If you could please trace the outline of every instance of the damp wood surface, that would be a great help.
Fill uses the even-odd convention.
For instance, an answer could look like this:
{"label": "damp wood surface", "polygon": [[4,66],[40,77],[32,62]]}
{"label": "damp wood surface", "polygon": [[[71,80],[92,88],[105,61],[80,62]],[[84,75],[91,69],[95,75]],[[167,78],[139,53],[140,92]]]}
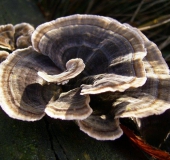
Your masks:
{"label": "damp wood surface", "polygon": [[[130,142],[126,136],[123,136],[117,140],[113,141],[98,141],[89,137],[84,133],[80,131],[78,127],[74,122],[57,120],[45,116],[42,120],[34,122],[27,122],[16,120],[9,118],[0,108],[0,159],[5,160],[126,160],[137,160],[135,159],[143,160],[147,159],[145,155]],[[1,25],[10,23],[15,24],[23,22],[27,22],[31,24],[35,27],[45,21],[39,9],[34,2],[30,0],[0,0],[0,23]]]}
{"label": "damp wood surface", "polygon": [[69,121],[55,120],[45,116],[42,120],[34,122],[27,122],[16,120],[10,118],[2,111],[0,111],[0,159],[7,160],[15,160],[13,159],[22,160],[104,160],[102,159],[109,160],[134,160],[138,159],[145,160],[146,158],[141,151],[134,146],[130,142],[127,137],[123,136],[121,138],[114,141],[98,141],[91,138],[79,130],[78,126],[74,123]]}

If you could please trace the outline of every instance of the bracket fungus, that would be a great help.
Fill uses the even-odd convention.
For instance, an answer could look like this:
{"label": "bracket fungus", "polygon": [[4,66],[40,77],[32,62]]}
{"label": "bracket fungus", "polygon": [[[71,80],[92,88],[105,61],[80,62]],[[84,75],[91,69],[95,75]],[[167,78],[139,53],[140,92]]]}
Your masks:
{"label": "bracket fungus", "polygon": [[6,51],[0,51],[0,63],[6,59],[8,57],[9,53]]}
{"label": "bracket fungus", "polygon": [[16,24],[14,27],[15,29],[15,33],[14,38],[16,43],[16,47],[19,48],[25,48],[29,46],[31,46],[31,36],[34,30],[34,27],[28,23],[18,23],[20,24]]}
{"label": "bracket fungus", "polygon": [[1,25],[0,28],[0,48],[11,50],[14,50],[14,35],[15,31],[13,26],[12,24],[9,24],[5,25]]}
{"label": "bracket fungus", "polygon": [[46,114],[51,117],[66,120],[75,120],[81,130],[90,136],[99,140],[113,140],[119,138],[123,132],[119,125],[119,118],[128,117],[134,117],[139,118],[161,114],[165,111],[170,108],[170,82],[169,69],[160,52],[157,46],[146,38],[138,29],[134,28],[127,24],[122,24],[116,20],[107,17],[92,15],[72,15],[65,17],[59,18],[50,22],[47,22],[37,27],[31,36],[32,46],[24,49],[17,49],[0,64],[0,92],[2,93],[0,97],[0,103],[2,108],[10,117],[22,120],[32,121],[41,119]]}
{"label": "bracket fungus", "polygon": [[11,24],[4,25],[0,25],[0,48],[5,49],[12,51],[18,48],[25,48],[32,45],[31,42],[31,36],[34,30],[34,27],[28,23],[19,23],[14,26]]}

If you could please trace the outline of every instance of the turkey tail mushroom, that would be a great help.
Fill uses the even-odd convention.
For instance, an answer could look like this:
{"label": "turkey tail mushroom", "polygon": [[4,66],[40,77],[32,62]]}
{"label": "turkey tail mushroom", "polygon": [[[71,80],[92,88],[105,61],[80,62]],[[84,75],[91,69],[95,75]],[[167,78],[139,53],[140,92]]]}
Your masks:
{"label": "turkey tail mushroom", "polygon": [[56,101],[52,102],[49,103],[46,108],[45,111],[50,117],[62,119],[67,120],[80,120],[85,119],[90,116],[90,115],[92,112],[92,110],[89,105],[90,100],[90,96],[88,95],[80,95],[80,93],[81,89],[79,87],[68,92],[62,93],[61,93],[59,97]]}
{"label": "turkey tail mushroom", "polygon": [[28,23],[20,23],[18,24],[17,24],[14,26],[15,30],[14,38],[16,43],[16,47],[19,48],[25,48],[32,45],[31,42],[31,36],[34,30],[34,27]]}
{"label": "turkey tail mushroom", "polygon": [[[7,59],[1,63],[0,68],[0,104],[2,108],[10,117],[25,120],[32,121],[40,119],[46,114],[51,117],[66,120],[76,120],[81,130],[90,136],[99,140],[113,140],[122,136],[122,131],[119,125],[119,118],[128,117],[135,117],[139,118],[157,114],[161,114],[170,108],[170,80],[169,69],[160,52],[157,46],[146,38],[138,29],[134,28],[127,24],[122,24],[112,18],[94,15],[72,15],[65,17],[59,18],[50,22],[47,22],[37,27],[32,35],[33,28],[26,25],[26,31],[31,38],[32,47],[17,50],[7,57]],[[19,40],[18,35],[22,40],[22,36],[28,36],[23,33],[24,29],[20,31],[19,26],[15,26],[16,33],[14,38]],[[24,27],[25,23],[20,26]],[[2,34],[0,33],[0,39]]]}
{"label": "turkey tail mushroom", "polygon": [[11,50],[14,50],[14,36],[15,30],[12,24],[9,24],[5,25],[0,25],[0,48]]}
{"label": "turkey tail mushroom", "polygon": [[54,82],[58,84],[64,84],[68,83],[68,81],[72,78],[76,77],[79,74],[84,70],[85,66],[82,59],[78,58],[74,59],[72,59],[67,62],[66,65],[67,70],[66,70],[63,72],[59,74],[55,75],[47,75],[47,73],[42,72],[38,72],[38,75],[48,82]]}
{"label": "turkey tail mushroom", "polygon": [[33,121],[41,119],[45,114],[44,110],[49,101],[55,94],[59,94],[55,96],[59,96],[61,90],[60,87],[52,84],[48,85],[42,78],[37,75],[37,71],[47,71],[49,72],[54,70],[60,72],[57,68],[48,57],[42,55],[34,51],[32,47],[24,49],[18,49],[8,56],[6,60],[1,63],[0,68],[0,104],[3,110],[11,117],[17,119],[29,121]]}
{"label": "turkey tail mushroom", "polygon": [[[65,63],[71,59],[80,58],[82,59],[85,65],[85,68],[81,75],[83,77],[93,76],[93,81],[89,84],[83,84],[81,94],[97,94],[102,92],[113,91],[123,91],[131,87],[138,87],[143,85],[146,81],[146,75],[144,66],[142,60],[146,56],[146,52],[142,38],[131,29],[122,24],[117,21],[107,17],[92,15],[75,15],[66,17],[59,18],[50,22],[45,23],[37,27],[35,31],[32,36],[32,43],[34,48],[39,52],[50,57],[52,60],[61,70],[65,71]],[[99,80],[97,75],[101,75]]]}
{"label": "turkey tail mushroom", "polygon": [[0,64],[2,62],[8,57],[9,53],[6,51],[0,51]]}
{"label": "turkey tail mushroom", "polygon": [[[146,57],[144,59],[144,65],[146,72],[147,81],[144,85],[136,89],[130,89],[125,91],[124,94],[113,103],[113,111],[115,115],[115,117],[136,117],[140,118],[145,117],[152,115],[158,115],[163,113],[168,109],[170,108],[170,80],[169,69],[164,59],[163,58],[161,53],[157,46],[152,42],[148,40],[146,36],[143,35],[140,31],[135,28],[133,28],[139,35],[143,38],[147,53]],[[132,28],[131,26],[130,26],[126,24],[128,27]]]}
{"label": "turkey tail mushroom", "polygon": [[96,115],[91,115],[86,119],[81,121],[77,121],[78,125],[82,131],[89,135],[89,136],[94,138],[98,140],[114,140],[118,138],[123,134],[122,130],[119,125],[119,119],[114,119],[114,117],[112,117],[105,115],[98,116]]}

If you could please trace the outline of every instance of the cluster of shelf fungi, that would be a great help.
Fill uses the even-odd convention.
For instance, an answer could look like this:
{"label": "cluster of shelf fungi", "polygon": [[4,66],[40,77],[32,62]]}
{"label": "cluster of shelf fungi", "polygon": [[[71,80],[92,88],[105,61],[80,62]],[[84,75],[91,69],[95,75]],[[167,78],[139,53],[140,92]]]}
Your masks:
{"label": "cluster of shelf fungi", "polygon": [[92,15],[73,15],[64,17],[40,25],[35,29],[30,24],[24,23],[15,25],[9,24],[0,26],[0,58],[1,62],[0,67],[0,104],[2,109],[11,117],[19,120],[30,121],[40,120],[45,114],[55,119],[70,120],[74,120],[81,130],[90,136],[98,140],[114,140],[120,137],[123,132],[119,124],[121,119],[129,118],[134,121],[139,129],[142,127],[144,118],[154,115],[161,115],[170,108],[170,80],[169,69],[158,47],[145,36],[141,31],[127,24],[122,24],[114,19],[107,17]]}

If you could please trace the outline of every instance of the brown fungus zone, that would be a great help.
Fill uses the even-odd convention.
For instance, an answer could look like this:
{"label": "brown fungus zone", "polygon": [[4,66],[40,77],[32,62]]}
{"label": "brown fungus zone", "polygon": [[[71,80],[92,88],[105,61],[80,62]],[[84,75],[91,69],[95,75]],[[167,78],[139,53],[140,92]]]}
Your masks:
{"label": "brown fungus zone", "polygon": [[31,24],[23,22],[15,25],[9,24],[4,25],[0,25],[0,47],[1,49],[5,49],[9,51],[14,51],[15,49],[24,48],[28,47],[32,45],[31,42],[31,36],[34,30],[34,28]]}
{"label": "brown fungus zone", "polygon": [[6,51],[2,51],[4,50],[0,51],[0,64],[2,62],[8,57],[9,53]]}
{"label": "brown fungus zone", "polygon": [[11,50],[14,50],[15,46],[14,48],[14,36],[15,30],[12,24],[9,24],[5,25],[0,25],[0,48]]}
{"label": "brown fungus zone", "polygon": [[2,108],[10,117],[22,120],[33,121],[41,119],[46,114],[51,117],[58,119],[69,120],[75,120],[81,130],[90,136],[99,140],[114,140],[120,137],[123,132],[119,125],[119,118],[128,117],[132,117],[141,118],[156,114],[161,114],[165,111],[170,108],[169,102],[170,100],[170,81],[169,70],[157,46],[146,38],[138,29],[134,28],[127,24],[122,24],[114,19],[107,17],[92,15],[73,15],[65,17],[59,18],[50,22],[44,23],[36,28],[31,37],[33,47],[16,50],[3,61],[0,66],[0,92],[2,93],[0,97],[0,103]]}
{"label": "brown fungus zone", "polygon": [[16,48],[25,48],[32,45],[31,40],[31,36],[34,30],[34,28],[31,24],[23,22],[23,23],[16,24],[14,27],[15,31],[14,37],[15,41],[15,44]]}

